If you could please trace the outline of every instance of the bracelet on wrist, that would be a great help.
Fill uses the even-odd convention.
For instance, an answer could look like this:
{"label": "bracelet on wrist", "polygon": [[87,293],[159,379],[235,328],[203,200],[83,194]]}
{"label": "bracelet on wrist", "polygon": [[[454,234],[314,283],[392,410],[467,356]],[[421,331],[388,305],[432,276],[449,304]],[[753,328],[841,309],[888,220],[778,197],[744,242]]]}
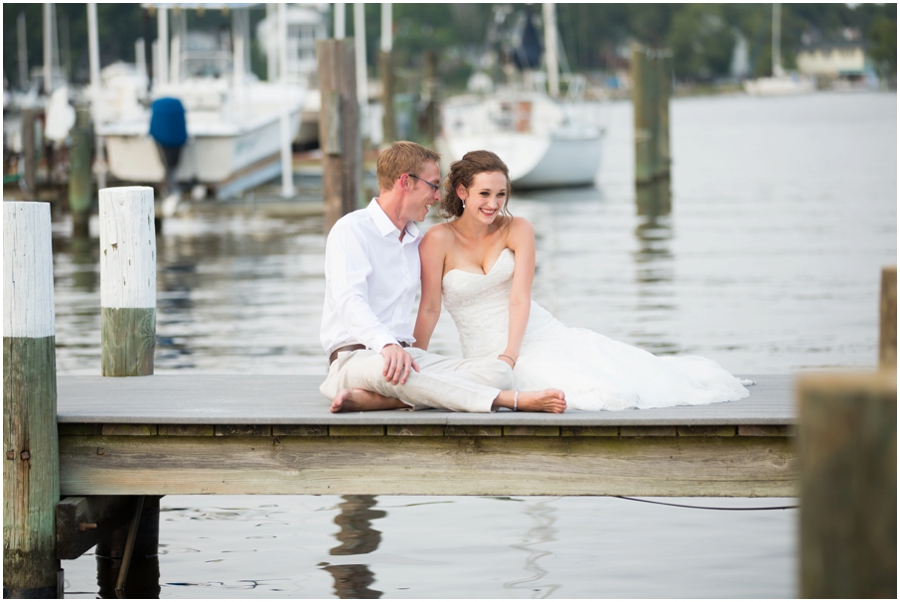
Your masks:
{"label": "bracelet on wrist", "polygon": [[516,361],[516,360],[510,356],[506,354],[500,354],[497,358],[504,357],[508,359],[512,362],[514,368],[515,367]]}

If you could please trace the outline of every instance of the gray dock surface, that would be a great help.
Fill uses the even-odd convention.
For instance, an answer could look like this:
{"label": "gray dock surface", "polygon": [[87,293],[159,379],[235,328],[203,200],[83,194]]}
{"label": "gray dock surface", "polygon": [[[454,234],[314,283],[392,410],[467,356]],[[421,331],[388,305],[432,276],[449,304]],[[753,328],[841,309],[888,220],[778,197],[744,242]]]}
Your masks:
{"label": "gray dock surface", "polygon": [[750,425],[787,426],[795,424],[796,417],[793,400],[793,375],[768,375],[748,376],[757,383],[749,388],[751,395],[743,400],[705,405],[637,410],[588,412],[570,410],[560,415],[503,411],[488,414],[458,413],[437,410],[415,411],[401,410],[331,414],[328,402],[318,390],[322,376],[177,374],[142,377],[58,376],[58,423],[148,424],[343,425],[486,425],[583,427],[598,426],[679,426]]}

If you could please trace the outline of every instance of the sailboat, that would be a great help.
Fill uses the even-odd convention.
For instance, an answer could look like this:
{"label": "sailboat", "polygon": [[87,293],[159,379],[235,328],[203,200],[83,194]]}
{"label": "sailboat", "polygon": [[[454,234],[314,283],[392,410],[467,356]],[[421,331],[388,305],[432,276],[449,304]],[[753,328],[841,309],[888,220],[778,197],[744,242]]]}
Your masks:
{"label": "sailboat", "polygon": [[[471,94],[448,99],[441,106],[442,126],[438,147],[444,156],[457,161],[468,151],[481,149],[493,151],[507,164],[512,186],[518,189],[592,185],[599,169],[604,131],[596,116],[597,105],[579,99],[584,90],[584,78],[571,77],[566,98],[559,99],[555,5],[547,2],[544,6],[544,29],[546,74],[527,70],[529,66],[536,66],[535,51],[526,52],[518,63],[526,68],[523,86],[508,86],[488,94]],[[529,17],[522,36],[525,40],[534,35]]]}
{"label": "sailboat", "polygon": [[816,88],[814,79],[794,73],[789,74],[785,72],[781,63],[780,41],[781,37],[781,7],[780,3],[773,3],[772,30],[772,77],[765,77],[744,81],[744,88],[747,93],[752,95],[767,96],[802,94],[813,92]]}

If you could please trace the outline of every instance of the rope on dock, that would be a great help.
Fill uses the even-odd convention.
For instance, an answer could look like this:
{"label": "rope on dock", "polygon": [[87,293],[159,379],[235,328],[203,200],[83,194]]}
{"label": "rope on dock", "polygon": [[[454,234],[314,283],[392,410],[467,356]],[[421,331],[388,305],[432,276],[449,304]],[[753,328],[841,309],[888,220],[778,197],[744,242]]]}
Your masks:
{"label": "rope on dock", "polygon": [[626,500],[668,506],[693,509],[733,511],[779,510],[794,509],[798,509],[800,505],[767,507],[722,507],[702,506],[690,505],[656,501],[630,497],[622,496],[611,496]]}

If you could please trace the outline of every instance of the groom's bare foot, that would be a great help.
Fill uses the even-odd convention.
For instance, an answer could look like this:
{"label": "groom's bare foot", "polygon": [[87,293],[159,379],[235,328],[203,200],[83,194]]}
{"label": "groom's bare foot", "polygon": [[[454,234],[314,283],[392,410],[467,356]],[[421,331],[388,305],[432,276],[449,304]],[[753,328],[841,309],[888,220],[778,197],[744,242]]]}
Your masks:
{"label": "groom's bare foot", "polygon": [[564,413],[566,407],[565,396],[564,392],[556,389],[547,389],[540,391],[533,391],[519,392],[517,406],[515,402],[515,391],[502,391],[494,402],[492,410],[498,407],[505,407],[513,410],[514,404],[518,411],[537,412]]}
{"label": "groom's bare foot", "polygon": [[358,388],[353,390],[347,389],[341,390],[333,400],[330,409],[331,413],[361,411],[382,410],[404,408],[410,407],[398,399],[386,397],[377,393]]}

